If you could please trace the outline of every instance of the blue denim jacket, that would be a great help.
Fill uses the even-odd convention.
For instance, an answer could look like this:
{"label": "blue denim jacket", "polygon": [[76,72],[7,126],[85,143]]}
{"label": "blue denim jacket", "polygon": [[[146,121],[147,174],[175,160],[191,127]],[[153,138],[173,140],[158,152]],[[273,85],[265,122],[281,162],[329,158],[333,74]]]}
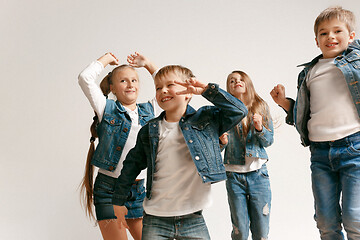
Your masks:
{"label": "blue denim jacket", "polygon": [[[217,84],[209,84],[207,88],[202,95],[216,106],[206,106],[202,107],[196,111],[191,106],[187,106],[186,112],[179,122],[180,127],[189,150],[198,172],[203,181],[212,183],[226,179],[226,174],[220,151],[219,136],[233,127],[247,114],[247,109],[243,103],[228,93],[219,88]],[[136,146],[128,153],[116,185],[113,197],[113,204],[118,205],[123,205],[127,198],[129,190],[133,182],[142,169],[147,168],[147,198],[150,199],[156,159],[159,140],[159,123],[165,115],[163,111],[159,117],[152,119],[139,131]]]}
{"label": "blue denim jacket", "polygon": [[245,156],[250,157],[255,157],[264,159],[268,159],[268,156],[264,148],[270,146],[273,142],[273,123],[271,119],[268,122],[268,129],[263,127],[262,131],[257,131],[253,125],[253,123],[251,123],[249,131],[245,139],[243,135],[241,122],[238,125],[238,131],[236,126],[229,131],[228,143],[225,149],[224,159],[224,163],[228,164],[245,165]]}
{"label": "blue denim jacket", "polygon": [[[131,118],[120,102],[107,99],[102,121],[98,125],[96,130],[99,138],[99,142],[94,153],[91,163],[92,164],[100,168],[110,171],[114,171],[118,163],[129,134],[131,126]],[[151,102],[137,104],[138,108],[139,122],[142,127],[147,122],[154,117],[154,111]]]}
{"label": "blue denim jacket", "polygon": [[[308,133],[307,124],[310,118],[310,93],[306,83],[310,69],[315,65],[322,56],[320,55],[308,63],[303,64],[304,68],[300,73],[298,77],[298,92],[296,101],[290,98],[291,105],[286,118],[287,123],[295,126],[301,137],[302,145],[307,146],[311,143],[308,137]],[[334,63],[340,69],[344,76],[348,86],[355,106],[360,118],[360,40],[355,40],[353,43],[349,44],[348,48],[340,55],[335,58]]]}

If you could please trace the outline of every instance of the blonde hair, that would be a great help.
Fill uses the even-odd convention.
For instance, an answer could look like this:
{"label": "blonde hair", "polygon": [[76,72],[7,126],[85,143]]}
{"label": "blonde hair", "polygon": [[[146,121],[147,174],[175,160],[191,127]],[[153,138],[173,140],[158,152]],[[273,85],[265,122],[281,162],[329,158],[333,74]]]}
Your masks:
{"label": "blonde hair", "polygon": [[[226,88],[227,86],[227,90],[231,95],[230,88],[230,75],[236,73],[240,75],[243,82],[245,82],[246,89],[245,96],[246,107],[248,108],[248,113],[246,117],[241,121],[243,128],[243,136],[246,137],[250,129],[250,125],[252,118],[255,113],[260,114],[263,118],[263,124],[265,128],[269,129],[268,122],[271,121],[271,117],[267,103],[257,94],[253,85],[252,81],[248,75],[242,71],[236,70],[228,74]],[[237,125],[237,130],[239,134],[239,129]]]}
{"label": "blonde hair", "polygon": [[180,77],[183,81],[192,77],[195,77],[191,70],[187,68],[180,65],[169,65],[163,67],[157,72],[155,76],[155,80],[158,80],[166,75],[170,73],[174,73]]}
{"label": "blonde hair", "polygon": [[[80,184],[80,192],[81,202],[85,209],[87,215],[91,219],[95,219],[93,211],[93,194],[94,172],[94,168],[91,162],[94,154],[95,148],[95,141],[98,136],[96,130],[97,126],[101,120],[99,120],[96,112],[93,118],[93,122],[90,127],[91,136],[90,141],[90,146],[88,151],[87,158],[84,175]],[[111,86],[114,74],[127,68],[131,68],[135,71],[133,67],[124,64],[119,66],[115,68],[104,77],[100,84],[100,88],[106,98],[110,92],[110,84]]]}
{"label": "blonde hair", "polygon": [[340,6],[336,6],[334,7],[329,7],[322,11],[316,19],[314,25],[314,32],[316,37],[317,35],[319,26],[322,22],[331,20],[335,18],[344,23],[345,23],[349,32],[350,33],[354,31],[355,31],[355,17],[354,13],[349,10],[344,9]]}

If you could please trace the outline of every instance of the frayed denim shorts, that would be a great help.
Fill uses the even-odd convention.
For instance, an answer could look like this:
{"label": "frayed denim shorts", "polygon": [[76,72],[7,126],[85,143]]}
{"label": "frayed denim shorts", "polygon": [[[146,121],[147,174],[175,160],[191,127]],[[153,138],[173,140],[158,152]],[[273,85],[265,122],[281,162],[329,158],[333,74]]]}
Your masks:
{"label": "frayed denim shorts", "polygon": [[[115,216],[113,207],[112,200],[116,182],[117,179],[103,174],[99,172],[95,180],[94,189],[94,203],[95,207],[96,217],[98,221],[109,219],[116,219],[117,217]],[[144,179],[137,181],[133,184],[126,203],[125,206],[128,210],[128,214],[124,217],[127,219],[135,219],[143,217],[143,201],[146,195],[145,190],[144,183]]]}

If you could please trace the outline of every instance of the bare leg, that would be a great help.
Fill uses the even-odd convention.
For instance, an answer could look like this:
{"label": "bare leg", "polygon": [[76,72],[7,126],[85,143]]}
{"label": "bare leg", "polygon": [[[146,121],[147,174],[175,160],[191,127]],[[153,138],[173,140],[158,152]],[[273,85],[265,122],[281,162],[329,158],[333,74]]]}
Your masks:
{"label": "bare leg", "polygon": [[124,227],[120,229],[117,223],[116,219],[111,219],[109,220],[102,220],[98,222],[102,235],[104,240],[125,240],[129,239],[127,237],[126,228]]}
{"label": "bare leg", "polygon": [[131,234],[134,239],[135,240],[141,240],[142,232],[142,218],[138,218],[136,219],[128,219],[126,220],[129,227],[129,230]]}

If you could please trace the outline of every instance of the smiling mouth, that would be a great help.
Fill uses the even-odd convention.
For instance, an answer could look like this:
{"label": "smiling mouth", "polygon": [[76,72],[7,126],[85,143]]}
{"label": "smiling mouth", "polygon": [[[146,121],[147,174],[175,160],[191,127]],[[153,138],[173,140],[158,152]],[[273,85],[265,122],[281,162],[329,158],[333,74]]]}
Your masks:
{"label": "smiling mouth", "polygon": [[332,43],[330,44],[325,45],[328,47],[333,47],[339,44],[337,43]]}
{"label": "smiling mouth", "polygon": [[161,101],[161,102],[165,102],[170,100],[173,98],[171,97],[164,97],[166,98],[162,98]]}

